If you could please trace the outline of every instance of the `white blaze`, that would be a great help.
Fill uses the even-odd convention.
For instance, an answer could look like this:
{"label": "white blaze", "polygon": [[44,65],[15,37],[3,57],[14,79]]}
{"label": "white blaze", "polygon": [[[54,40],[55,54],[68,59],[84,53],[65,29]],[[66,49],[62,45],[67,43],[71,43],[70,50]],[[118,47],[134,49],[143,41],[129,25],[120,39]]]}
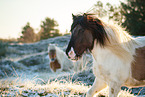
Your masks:
{"label": "white blaze", "polygon": [[72,46],[71,49],[68,53],[69,57],[72,59],[74,59],[76,55]]}

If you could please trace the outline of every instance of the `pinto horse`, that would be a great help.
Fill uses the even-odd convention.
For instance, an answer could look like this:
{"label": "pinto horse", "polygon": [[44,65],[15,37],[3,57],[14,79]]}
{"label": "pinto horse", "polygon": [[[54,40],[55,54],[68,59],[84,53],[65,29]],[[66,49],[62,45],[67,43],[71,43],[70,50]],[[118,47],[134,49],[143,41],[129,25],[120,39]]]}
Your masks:
{"label": "pinto horse", "polygon": [[93,97],[93,95],[103,89],[107,86],[109,86],[109,97],[117,97],[118,94],[120,90],[121,86],[125,85],[126,86],[141,86],[145,85],[145,37],[139,38],[134,38],[132,37],[120,27],[119,26],[111,25],[108,24],[95,17],[94,15],[88,14],[82,14],[84,15],[79,15],[73,16],[73,22],[71,28],[71,37],[70,41],[66,50],[66,54],[70,57],[74,56],[78,58],[79,56],[80,58],[84,52],[88,49],[91,53],[93,57],[93,72],[96,77],[94,82],[92,86],[87,93],[87,97]]}
{"label": "pinto horse", "polygon": [[56,50],[54,49],[52,49],[48,51],[50,52],[47,54],[49,54],[50,62],[50,69],[55,72],[62,67],[61,66],[60,64],[56,58]]}
{"label": "pinto horse", "polygon": [[67,58],[66,53],[65,55],[64,51],[59,48],[54,44],[49,44],[48,47],[48,53],[50,60],[50,69],[55,72],[67,71],[71,71],[72,70],[74,66],[73,67],[73,62]]}

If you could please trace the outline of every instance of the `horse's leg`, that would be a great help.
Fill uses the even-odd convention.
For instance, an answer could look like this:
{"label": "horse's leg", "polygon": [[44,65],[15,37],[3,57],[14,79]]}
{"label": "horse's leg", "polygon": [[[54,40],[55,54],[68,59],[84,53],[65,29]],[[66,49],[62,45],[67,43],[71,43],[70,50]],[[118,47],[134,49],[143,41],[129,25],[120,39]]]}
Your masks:
{"label": "horse's leg", "polygon": [[91,87],[87,93],[87,97],[93,97],[93,95],[103,89],[107,86],[106,84],[103,80],[96,78],[95,79],[95,80],[92,87]]}
{"label": "horse's leg", "polygon": [[119,83],[114,82],[110,82],[109,87],[109,97],[117,97],[118,94],[120,90],[121,86],[121,84]]}

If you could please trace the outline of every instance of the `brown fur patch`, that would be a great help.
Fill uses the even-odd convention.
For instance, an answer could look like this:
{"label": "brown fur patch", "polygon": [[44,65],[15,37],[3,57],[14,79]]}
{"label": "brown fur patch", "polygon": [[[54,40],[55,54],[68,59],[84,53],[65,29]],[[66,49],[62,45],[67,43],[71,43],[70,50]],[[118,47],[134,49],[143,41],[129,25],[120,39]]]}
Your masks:
{"label": "brown fur patch", "polygon": [[53,51],[53,49],[49,51],[48,56],[49,54],[50,59],[54,59],[56,56],[56,50],[54,49]]}
{"label": "brown fur patch", "polygon": [[134,57],[134,61],[131,65],[131,67],[132,77],[139,81],[144,80],[145,80],[145,46],[143,47],[137,48],[136,51],[136,55]]}
{"label": "brown fur patch", "polygon": [[50,67],[55,73],[56,71],[56,70],[61,68],[61,66],[56,59],[54,62],[50,62]]}

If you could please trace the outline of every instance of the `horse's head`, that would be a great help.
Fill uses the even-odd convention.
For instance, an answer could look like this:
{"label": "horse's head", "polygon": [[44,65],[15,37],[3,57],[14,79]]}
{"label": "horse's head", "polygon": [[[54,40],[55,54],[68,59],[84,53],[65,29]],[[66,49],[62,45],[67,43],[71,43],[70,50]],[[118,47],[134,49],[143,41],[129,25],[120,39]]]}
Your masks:
{"label": "horse's head", "polygon": [[48,49],[48,54],[51,61],[54,62],[56,59],[56,52],[55,45],[53,44],[49,44]]}
{"label": "horse's head", "polygon": [[94,40],[96,39],[98,44],[99,43],[102,47],[103,46],[105,45],[105,40],[107,37],[107,36],[102,23],[98,18],[94,18],[92,15],[85,14],[83,15],[74,16],[73,14],[73,22],[71,28],[71,37],[70,41],[66,50],[66,54],[70,57],[71,57],[71,53],[75,52],[75,58],[81,57],[83,53],[87,50],[91,51],[93,48],[94,44]]}

